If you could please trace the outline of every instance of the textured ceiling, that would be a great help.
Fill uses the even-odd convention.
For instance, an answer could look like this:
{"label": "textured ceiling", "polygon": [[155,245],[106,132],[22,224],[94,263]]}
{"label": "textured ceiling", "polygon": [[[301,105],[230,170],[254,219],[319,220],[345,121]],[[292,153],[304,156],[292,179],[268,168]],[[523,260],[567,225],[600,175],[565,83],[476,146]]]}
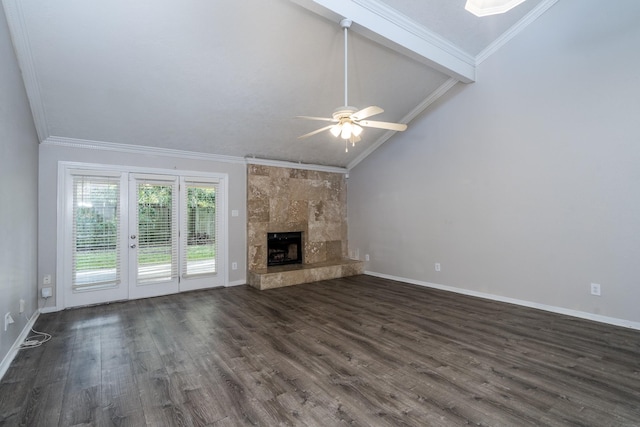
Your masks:
{"label": "textured ceiling", "polygon": [[[298,120],[295,115],[328,116],[343,103],[343,32],[337,23],[344,10],[352,11],[354,23],[349,39],[349,104],[361,108],[375,104],[386,110],[372,120],[410,121],[459,76],[455,64],[459,56],[474,67],[473,59],[543,1],[529,0],[506,15],[478,18],[463,10],[464,0],[395,0],[379,1],[199,0],[54,0],[5,0],[5,6],[20,60],[41,140],[54,137],[175,149],[229,156],[252,157],[345,167],[353,164],[394,134],[366,128],[362,141],[345,153],[343,143],[326,132],[300,141],[296,137],[325,125],[321,122]],[[430,55],[431,44],[422,40],[402,45],[417,30],[444,38],[445,54]],[[448,43],[453,46],[453,55],[446,52]]]}

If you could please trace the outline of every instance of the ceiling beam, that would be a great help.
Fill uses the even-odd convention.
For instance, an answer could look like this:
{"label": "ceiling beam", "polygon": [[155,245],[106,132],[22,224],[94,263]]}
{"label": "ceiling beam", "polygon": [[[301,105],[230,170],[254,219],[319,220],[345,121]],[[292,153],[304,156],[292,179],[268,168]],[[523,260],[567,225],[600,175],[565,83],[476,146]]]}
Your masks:
{"label": "ceiling beam", "polygon": [[443,38],[378,0],[291,0],[292,2],[337,23],[343,18],[347,18],[353,21],[352,29],[372,40],[429,66],[443,73],[464,83],[470,83],[476,80],[476,65],[475,58],[461,50]]}

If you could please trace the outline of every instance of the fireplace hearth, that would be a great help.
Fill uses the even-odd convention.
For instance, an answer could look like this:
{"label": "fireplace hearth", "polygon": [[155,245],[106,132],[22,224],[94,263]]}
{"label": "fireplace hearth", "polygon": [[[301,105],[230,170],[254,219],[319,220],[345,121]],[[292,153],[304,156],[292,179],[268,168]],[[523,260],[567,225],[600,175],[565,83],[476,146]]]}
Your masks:
{"label": "fireplace hearth", "polygon": [[294,264],[302,264],[302,232],[282,232],[280,233],[267,233],[267,265],[272,266]]}

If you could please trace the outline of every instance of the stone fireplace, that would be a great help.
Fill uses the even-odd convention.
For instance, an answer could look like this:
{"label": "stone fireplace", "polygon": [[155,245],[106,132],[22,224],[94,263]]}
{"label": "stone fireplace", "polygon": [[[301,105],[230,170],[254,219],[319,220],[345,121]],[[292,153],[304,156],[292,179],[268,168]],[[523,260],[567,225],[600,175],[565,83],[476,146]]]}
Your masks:
{"label": "stone fireplace", "polygon": [[[363,262],[347,259],[346,182],[345,174],[302,169],[278,167],[249,163],[247,169],[247,197],[248,219],[247,225],[248,247],[248,281],[250,285],[263,289],[359,274],[363,272]],[[302,262],[270,265],[268,234],[287,235],[294,232],[301,232],[299,249]],[[289,247],[280,249],[276,258],[289,258]]]}

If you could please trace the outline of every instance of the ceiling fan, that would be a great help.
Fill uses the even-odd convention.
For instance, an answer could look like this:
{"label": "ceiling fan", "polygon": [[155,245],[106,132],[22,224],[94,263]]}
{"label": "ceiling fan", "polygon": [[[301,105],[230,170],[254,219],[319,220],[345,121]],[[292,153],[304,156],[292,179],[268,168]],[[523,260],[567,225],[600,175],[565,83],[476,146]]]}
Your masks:
{"label": "ceiling fan", "polygon": [[345,142],[345,152],[348,152],[348,142],[354,147],[356,142],[361,140],[360,136],[364,127],[378,128],[396,131],[403,131],[407,129],[407,124],[394,123],[366,120],[369,117],[382,113],[384,110],[377,106],[370,106],[360,110],[355,107],[348,105],[348,58],[347,54],[348,48],[348,30],[353,22],[348,19],[341,19],[340,24],[344,31],[344,84],[345,88],[344,101],[344,106],[340,107],[334,111],[331,118],[306,116],[297,116],[300,118],[312,120],[326,121],[334,123],[301,136],[298,139],[306,138],[327,130],[336,137],[340,136]]}

